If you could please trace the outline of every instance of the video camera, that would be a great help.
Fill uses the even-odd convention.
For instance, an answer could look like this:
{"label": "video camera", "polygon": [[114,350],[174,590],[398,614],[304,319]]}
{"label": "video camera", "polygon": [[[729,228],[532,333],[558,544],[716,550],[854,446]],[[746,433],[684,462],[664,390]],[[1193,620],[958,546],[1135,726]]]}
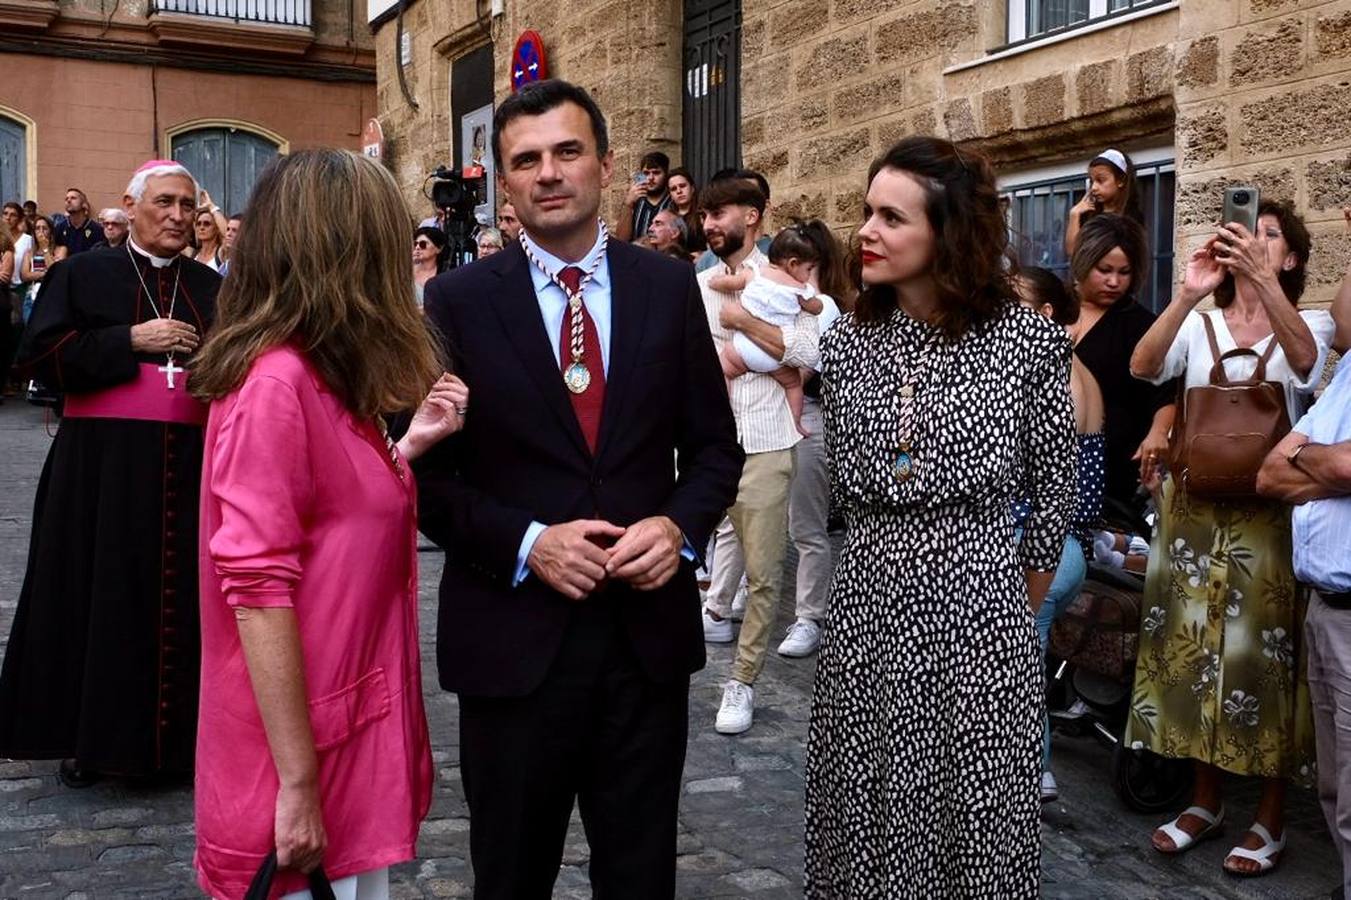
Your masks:
{"label": "video camera", "polygon": [[429,175],[424,183],[424,195],[442,212],[443,222],[442,230],[447,234],[449,252],[447,266],[452,268],[475,259],[473,233],[478,225],[475,216],[475,207],[481,202],[479,195],[483,178],[467,178],[441,164]]}

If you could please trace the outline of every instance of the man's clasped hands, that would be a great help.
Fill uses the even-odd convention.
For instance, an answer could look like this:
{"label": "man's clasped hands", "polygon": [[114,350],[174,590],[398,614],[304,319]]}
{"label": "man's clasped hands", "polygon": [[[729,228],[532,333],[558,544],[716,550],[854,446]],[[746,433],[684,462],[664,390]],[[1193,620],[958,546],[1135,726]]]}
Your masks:
{"label": "man's clasped hands", "polygon": [[539,536],[528,555],[527,564],[532,573],[571,600],[582,600],[612,580],[624,581],[639,590],[655,590],[666,584],[678,569],[684,540],[682,533],[673,520],[659,514],[623,527],[602,520],[577,520],[547,527]]}

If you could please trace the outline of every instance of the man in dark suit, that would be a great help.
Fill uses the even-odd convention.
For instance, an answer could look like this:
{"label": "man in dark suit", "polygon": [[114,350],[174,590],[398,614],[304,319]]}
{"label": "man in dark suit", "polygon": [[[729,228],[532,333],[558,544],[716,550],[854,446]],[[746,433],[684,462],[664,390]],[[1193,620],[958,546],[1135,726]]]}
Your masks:
{"label": "man in dark suit", "polygon": [[578,801],[591,848],[590,874],[596,898],[662,898],[674,895],[676,816],[687,734],[689,677],[705,660],[693,559],[736,494],[743,458],[696,282],[689,266],[608,237],[596,214],[613,166],[603,117],[586,91],[559,80],[527,85],[497,108],[493,140],[498,176],[525,229],[521,241],[484,260],[442,275],[427,284],[425,310],[445,337],[455,370],[471,386],[473,405],[463,431],[419,464],[421,530],[447,551],[437,624],[440,684],[460,696],[461,768],[469,809],[476,898],[549,898],[556,878],[573,803]]}

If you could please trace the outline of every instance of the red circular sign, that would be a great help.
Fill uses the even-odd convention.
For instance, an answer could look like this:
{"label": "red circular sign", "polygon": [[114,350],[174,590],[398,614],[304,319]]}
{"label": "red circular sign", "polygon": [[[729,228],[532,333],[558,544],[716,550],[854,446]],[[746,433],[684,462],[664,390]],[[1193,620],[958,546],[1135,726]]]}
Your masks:
{"label": "red circular sign", "polygon": [[527,30],[522,33],[516,42],[512,57],[511,80],[513,93],[526,84],[548,78],[545,50],[542,38],[537,31]]}

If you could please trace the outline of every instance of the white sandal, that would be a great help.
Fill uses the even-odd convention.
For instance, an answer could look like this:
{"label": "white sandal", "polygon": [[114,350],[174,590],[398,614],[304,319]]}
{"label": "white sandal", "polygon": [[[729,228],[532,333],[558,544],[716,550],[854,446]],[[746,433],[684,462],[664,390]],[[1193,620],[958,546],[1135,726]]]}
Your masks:
{"label": "white sandal", "polygon": [[[1223,805],[1216,814],[1200,806],[1190,806],[1174,819],[1158,827],[1157,831],[1161,831],[1174,843],[1173,850],[1160,850],[1156,845],[1155,849],[1166,854],[1179,854],[1189,849],[1195,844],[1218,834],[1221,829],[1224,818],[1224,810]],[[1179,827],[1178,823],[1182,817],[1191,814],[1207,823],[1205,827],[1194,835],[1190,834]]]}
{"label": "white sandal", "polygon": [[1262,824],[1254,822],[1248,830],[1263,840],[1263,846],[1255,850],[1236,845],[1230,852],[1229,856],[1248,860],[1258,863],[1259,867],[1256,871],[1245,871],[1229,867],[1227,857],[1223,866],[1226,872],[1243,877],[1252,877],[1267,874],[1275,868],[1279,861],[1271,859],[1281,854],[1286,844],[1286,836],[1283,830],[1279,841],[1273,839],[1270,833]]}

